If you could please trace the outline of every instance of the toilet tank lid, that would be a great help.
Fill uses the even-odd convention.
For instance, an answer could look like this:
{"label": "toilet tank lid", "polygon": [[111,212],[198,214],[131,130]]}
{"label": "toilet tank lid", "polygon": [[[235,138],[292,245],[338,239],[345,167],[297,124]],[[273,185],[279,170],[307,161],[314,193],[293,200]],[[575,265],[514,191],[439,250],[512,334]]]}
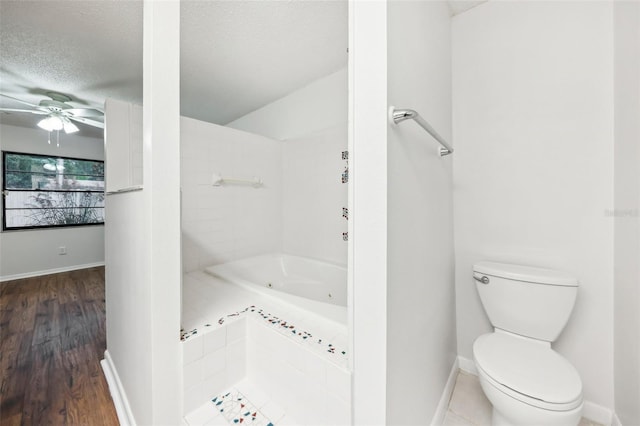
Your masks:
{"label": "toilet tank lid", "polygon": [[474,264],[474,272],[486,275],[526,282],[551,285],[568,286],[578,286],[579,283],[577,278],[564,272],[548,269],[526,266],[493,262],[483,261]]}

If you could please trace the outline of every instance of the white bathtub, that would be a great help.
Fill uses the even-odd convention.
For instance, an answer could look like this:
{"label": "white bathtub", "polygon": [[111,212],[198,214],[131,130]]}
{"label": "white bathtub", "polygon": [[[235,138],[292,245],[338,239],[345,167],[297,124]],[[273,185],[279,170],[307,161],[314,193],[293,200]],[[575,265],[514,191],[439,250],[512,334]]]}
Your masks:
{"label": "white bathtub", "polygon": [[274,253],[238,260],[205,268],[207,273],[261,294],[281,300],[331,320],[346,324],[347,314],[347,271],[345,267],[307,258],[278,253]]}

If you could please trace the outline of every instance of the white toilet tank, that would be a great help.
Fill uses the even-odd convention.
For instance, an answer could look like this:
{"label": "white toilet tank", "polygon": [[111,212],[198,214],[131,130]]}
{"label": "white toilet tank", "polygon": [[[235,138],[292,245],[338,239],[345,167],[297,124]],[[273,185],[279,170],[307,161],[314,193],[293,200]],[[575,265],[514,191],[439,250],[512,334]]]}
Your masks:
{"label": "white toilet tank", "polygon": [[578,286],[578,279],[563,272],[546,269],[492,262],[479,262],[474,265],[474,277],[478,291],[485,310],[494,327],[524,336],[549,342],[555,341],[567,323],[575,303]]}

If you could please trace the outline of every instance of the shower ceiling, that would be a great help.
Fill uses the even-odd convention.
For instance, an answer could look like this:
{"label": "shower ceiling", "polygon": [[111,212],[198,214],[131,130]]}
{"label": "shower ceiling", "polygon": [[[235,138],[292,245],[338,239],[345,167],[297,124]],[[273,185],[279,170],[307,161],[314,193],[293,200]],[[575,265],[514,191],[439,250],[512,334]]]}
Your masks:
{"label": "shower ceiling", "polygon": [[[346,1],[181,1],[181,115],[224,125],[321,77],[343,68],[347,63],[348,26]],[[37,104],[48,90],[69,94],[79,107],[101,108],[107,96],[136,103],[142,103],[142,1],[15,1],[1,0],[0,5],[0,92]],[[0,113],[0,123],[36,128],[37,118],[29,115]],[[82,126],[80,134],[87,136],[102,136],[98,129]],[[0,106],[11,108],[18,106],[9,100],[1,99]]]}

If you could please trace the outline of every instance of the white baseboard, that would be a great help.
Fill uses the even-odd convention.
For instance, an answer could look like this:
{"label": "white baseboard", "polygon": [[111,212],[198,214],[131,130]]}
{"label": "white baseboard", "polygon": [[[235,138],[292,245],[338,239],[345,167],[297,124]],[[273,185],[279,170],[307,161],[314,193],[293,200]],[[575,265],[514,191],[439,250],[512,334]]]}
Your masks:
{"label": "white baseboard", "polygon": [[[617,417],[613,411],[603,406],[585,400],[583,408],[582,416],[587,419],[606,426],[621,426],[619,419]],[[474,361],[458,355],[458,365],[461,370],[473,375],[478,375],[477,366],[476,368]]]}
{"label": "white baseboard", "polygon": [[611,426],[622,426],[622,424],[616,413],[614,411],[613,416],[613,418],[611,424]]}
{"label": "white baseboard", "polygon": [[120,426],[135,426],[135,421],[129,405],[127,397],[114,364],[107,349],[104,354],[105,358],[101,361],[101,365],[104,372],[117,414]]}
{"label": "white baseboard", "polygon": [[76,270],[89,268],[102,266],[106,265],[104,261],[102,262],[98,262],[86,264],[79,265],[75,265],[64,267],[45,270],[9,275],[4,276],[0,276],[0,282],[15,280],[40,276],[65,272]]}
{"label": "white baseboard", "polygon": [[477,368],[474,361],[461,356],[458,356],[458,363],[460,370],[461,370],[467,373],[477,376],[478,374]]}
{"label": "white baseboard", "polygon": [[431,422],[431,426],[438,426],[443,424],[447,412],[450,399],[454,389],[457,375],[458,371],[458,359],[455,359],[441,397]]}
{"label": "white baseboard", "polygon": [[613,424],[612,420],[615,414],[609,409],[603,406],[585,400],[582,413],[582,417],[592,421],[603,425],[608,426]]}

